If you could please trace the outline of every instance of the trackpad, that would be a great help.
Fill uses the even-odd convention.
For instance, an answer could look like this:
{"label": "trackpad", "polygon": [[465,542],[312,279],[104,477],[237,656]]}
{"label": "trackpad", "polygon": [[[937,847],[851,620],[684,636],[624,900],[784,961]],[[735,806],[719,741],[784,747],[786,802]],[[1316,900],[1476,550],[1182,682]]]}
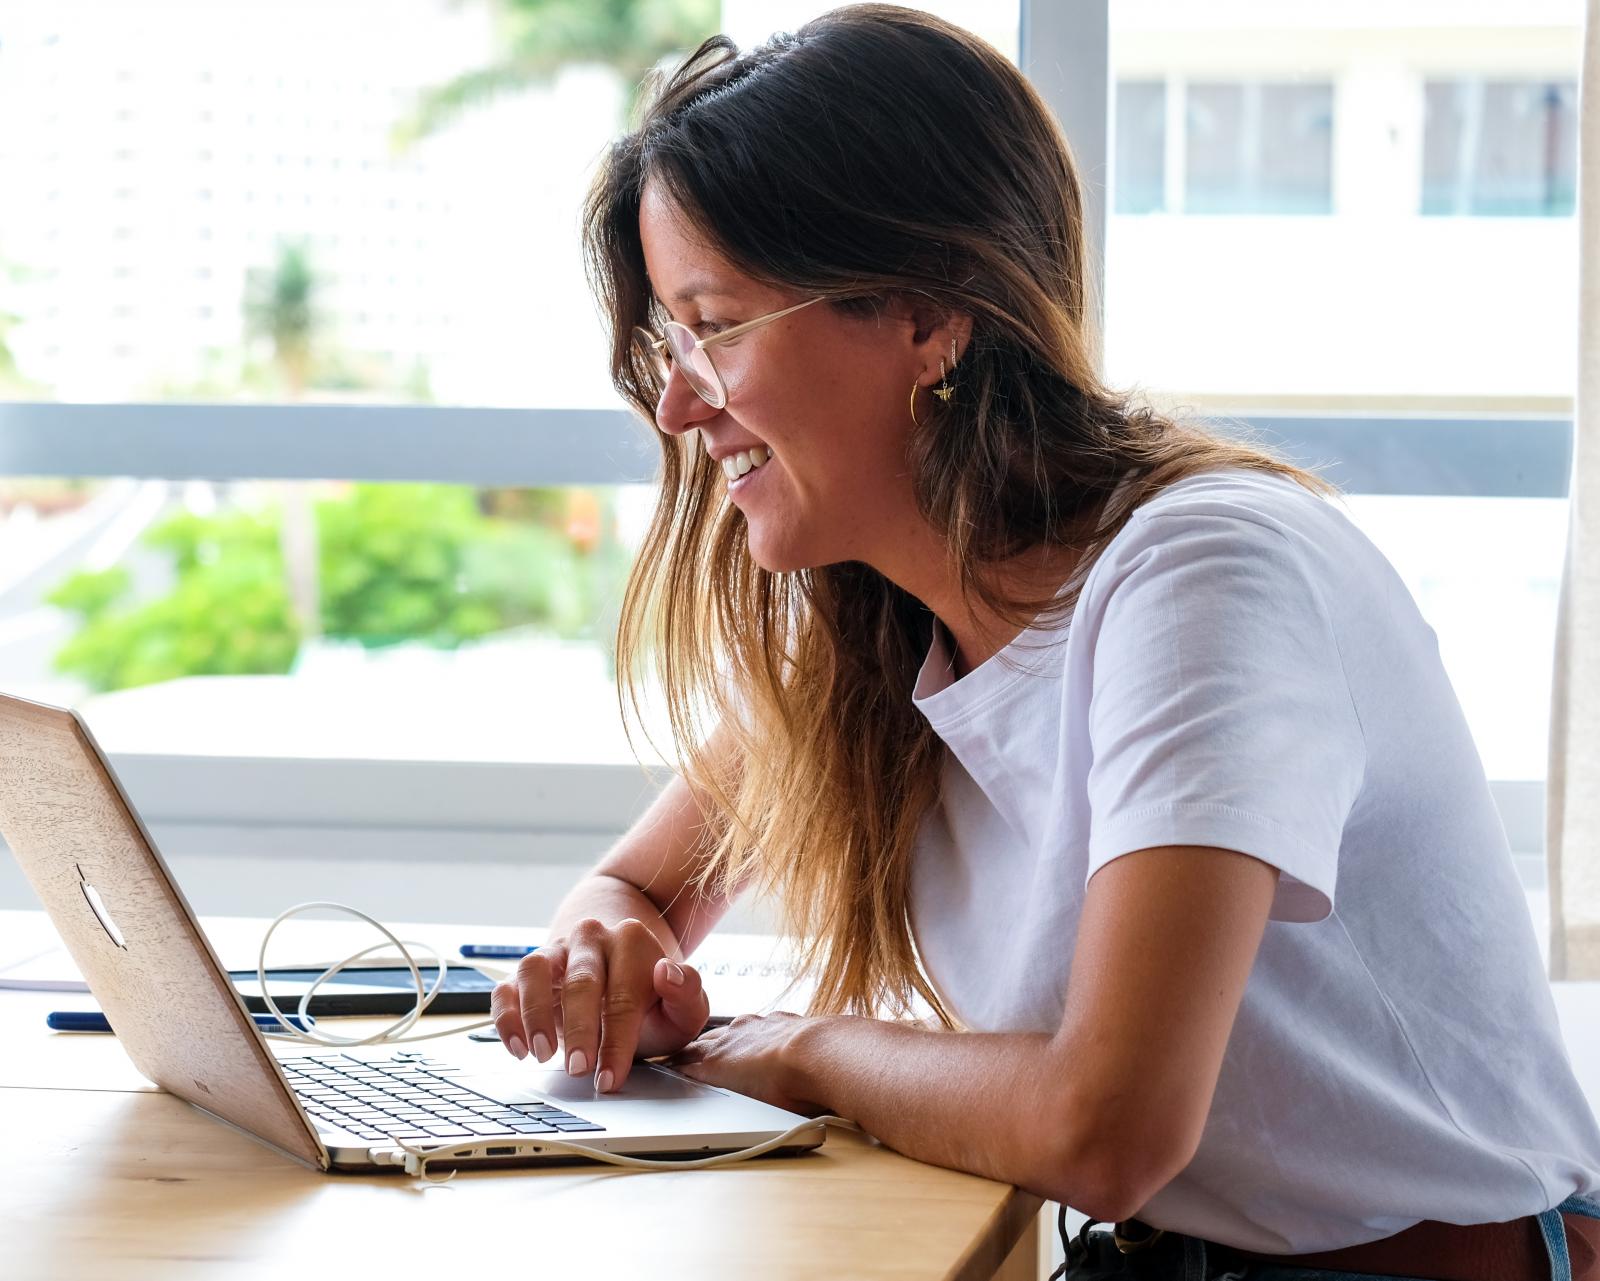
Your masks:
{"label": "trackpad", "polygon": [[703,1097],[715,1093],[700,1084],[649,1064],[637,1063],[632,1066],[624,1088],[603,1095],[595,1089],[592,1074],[573,1078],[560,1069],[535,1069],[524,1072],[498,1072],[490,1076],[474,1077],[463,1084],[506,1103],[530,1102],[541,1098],[562,1102],[652,1101]]}

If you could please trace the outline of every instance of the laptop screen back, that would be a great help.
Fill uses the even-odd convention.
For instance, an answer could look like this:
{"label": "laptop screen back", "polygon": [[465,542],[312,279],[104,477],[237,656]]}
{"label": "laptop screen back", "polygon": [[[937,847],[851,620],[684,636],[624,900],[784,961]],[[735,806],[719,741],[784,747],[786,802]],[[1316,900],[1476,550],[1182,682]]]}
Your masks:
{"label": "laptop screen back", "polygon": [[137,1069],[157,1085],[310,1164],[326,1168],[326,1153],[295,1105],[281,1074],[160,856],[86,726],[70,711],[0,694],[0,834],[8,844]]}

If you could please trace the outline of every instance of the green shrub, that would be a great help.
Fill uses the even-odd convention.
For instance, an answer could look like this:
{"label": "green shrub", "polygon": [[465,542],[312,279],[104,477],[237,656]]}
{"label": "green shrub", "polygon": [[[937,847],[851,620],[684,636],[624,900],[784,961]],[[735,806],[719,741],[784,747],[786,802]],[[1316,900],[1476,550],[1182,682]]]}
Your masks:
{"label": "green shrub", "polygon": [[[360,484],[315,504],[323,634],[375,647],[410,640],[451,647],[511,627],[527,626],[565,636],[595,636],[609,647],[608,624],[627,558],[610,535],[610,508],[604,508],[606,536],[582,549],[559,526],[560,503],[547,497],[534,504],[541,521],[495,519],[483,515],[471,488],[425,484]],[[231,511],[208,517],[180,512],[148,531],[142,545],[169,555],[176,582],[168,595],[146,603],[125,603],[132,581],[123,568],[72,574],[47,599],[81,616],[82,628],[55,658],[57,669],[76,674],[99,692],[201,674],[282,674],[292,669],[301,639],[288,594],[280,539],[281,513],[273,507],[260,513]]]}

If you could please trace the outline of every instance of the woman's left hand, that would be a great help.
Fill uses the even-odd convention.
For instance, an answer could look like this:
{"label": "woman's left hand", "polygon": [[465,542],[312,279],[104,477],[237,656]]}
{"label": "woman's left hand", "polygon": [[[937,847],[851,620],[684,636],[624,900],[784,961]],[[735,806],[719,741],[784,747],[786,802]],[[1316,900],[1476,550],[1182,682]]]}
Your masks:
{"label": "woman's left hand", "polygon": [[692,1079],[749,1096],[801,1115],[817,1115],[827,1110],[824,1104],[800,1096],[805,1092],[797,1053],[800,1036],[824,1020],[784,1012],[763,1015],[739,1015],[726,1026],[710,1029],[664,1062]]}

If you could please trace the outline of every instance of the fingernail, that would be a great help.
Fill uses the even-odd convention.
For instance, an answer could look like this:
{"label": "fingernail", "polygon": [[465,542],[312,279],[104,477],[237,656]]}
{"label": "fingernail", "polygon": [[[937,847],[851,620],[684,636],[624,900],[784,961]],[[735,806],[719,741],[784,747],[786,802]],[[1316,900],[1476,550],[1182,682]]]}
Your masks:
{"label": "fingernail", "polygon": [[513,1034],[508,1041],[508,1047],[513,1056],[520,1060],[526,1057],[527,1051],[527,1047],[521,1037]]}
{"label": "fingernail", "polygon": [[570,1074],[575,1076],[584,1074],[588,1067],[588,1061],[584,1051],[578,1050],[569,1055],[567,1068]]}
{"label": "fingernail", "polygon": [[541,1063],[549,1059],[552,1053],[552,1047],[548,1038],[541,1032],[534,1035],[533,1044],[533,1051],[536,1057]]}
{"label": "fingernail", "polygon": [[684,972],[678,964],[668,960],[667,969],[668,981],[674,985],[681,985],[684,981],[685,977]]}
{"label": "fingernail", "polygon": [[612,1088],[614,1079],[613,1074],[610,1069],[604,1069],[599,1072],[597,1083],[598,1090],[602,1093],[609,1092]]}

